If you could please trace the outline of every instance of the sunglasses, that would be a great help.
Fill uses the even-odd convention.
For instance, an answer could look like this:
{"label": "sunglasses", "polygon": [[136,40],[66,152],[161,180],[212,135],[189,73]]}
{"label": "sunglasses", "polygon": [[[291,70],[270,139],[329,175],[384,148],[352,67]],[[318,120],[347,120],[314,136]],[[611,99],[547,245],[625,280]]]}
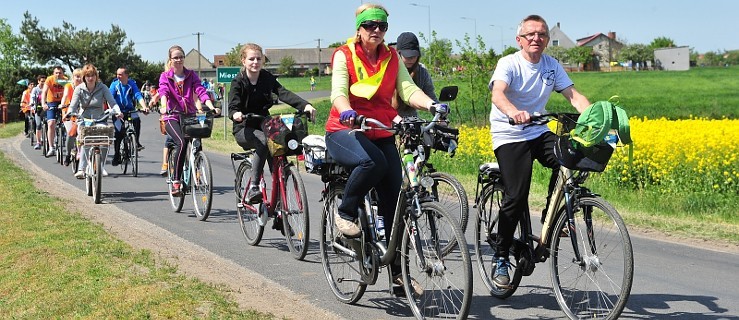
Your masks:
{"label": "sunglasses", "polygon": [[359,25],[365,29],[365,30],[372,31],[379,27],[380,31],[385,32],[388,30],[388,23],[386,22],[370,21],[366,21],[362,23]]}

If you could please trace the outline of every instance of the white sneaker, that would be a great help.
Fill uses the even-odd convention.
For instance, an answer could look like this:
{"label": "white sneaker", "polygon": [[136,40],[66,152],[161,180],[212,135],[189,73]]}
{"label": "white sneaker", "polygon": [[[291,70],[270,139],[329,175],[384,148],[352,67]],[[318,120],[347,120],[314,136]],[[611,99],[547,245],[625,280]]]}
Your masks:
{"label": "white sneaker", "polygon": [[55,151],[52,149],[53,150],[49,150],[46,155],[48,157],[54,156],[55,155]]}
{"label": "white sneaker", "polygon": [[80,170],[78,171],[74,174],[75,178],[80,179],[84,179],[85,174],[83,170]]}
{"label": "white sneaker", "polygon": [[108,173],[103,167],[102,171],[102,175],[103,177],[107,177],[108,175]]}

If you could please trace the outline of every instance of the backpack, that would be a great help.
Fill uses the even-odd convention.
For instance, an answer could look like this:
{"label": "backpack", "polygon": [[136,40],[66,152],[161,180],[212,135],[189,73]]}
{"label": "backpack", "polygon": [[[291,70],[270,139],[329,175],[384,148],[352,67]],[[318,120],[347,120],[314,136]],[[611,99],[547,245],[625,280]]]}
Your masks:
{"label": "backpack", "polygon": [[284,155],[289,156],[302,154],[302,141],[307,135],[307,128],[305,122],[299,117],[290,114],[286,115],[275,116],[267,119],[262,123],[262,129],[267,139],[267,145],[271,155],[276,156]]}
{"label": "backpack", "polygon": [[618,106],[618,97],[614,96],[607,101],[599,101],[592,104],[583,112],[579,116],[572,130],[561,135],[555,145],[555,154],[561,165],[574,170],[603,172],[612,155],[614,149],[605,139],[611,130],[616,131],[619,140],[624,144],[632,144],[628,116],[622,108]]}

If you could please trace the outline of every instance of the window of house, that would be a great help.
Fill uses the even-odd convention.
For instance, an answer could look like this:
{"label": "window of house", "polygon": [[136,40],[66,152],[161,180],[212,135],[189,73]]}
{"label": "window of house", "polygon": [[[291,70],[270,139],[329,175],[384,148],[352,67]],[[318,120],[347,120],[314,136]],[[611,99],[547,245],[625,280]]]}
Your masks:
{"label": "window of house", "polygon": [[552,46],[559,46],[559,40],[552,40]]}

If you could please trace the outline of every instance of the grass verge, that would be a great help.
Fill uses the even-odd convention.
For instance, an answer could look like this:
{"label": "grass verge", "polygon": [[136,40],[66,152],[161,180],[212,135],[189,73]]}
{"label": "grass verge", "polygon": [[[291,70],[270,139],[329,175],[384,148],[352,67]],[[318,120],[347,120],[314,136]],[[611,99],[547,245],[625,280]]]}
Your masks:
{"label": "grass verge", "polygon": [[[3,208],[0,218],[0,279],[0,319],[31,318],[36,319],[59,318],[122,318],[143,319],[147,318],[272,319],[272,315],[238,309],[238,305],[227,297],[226,288],[209,285],[193,278],[183,276],[177,272],[177,267],[160,261],[149,250],[137,250],[107,233],[102,227],[87,220],[78,213],[65,211],[63,200],[37,189],[28,173],[11,162],[0,152],[0,185],[4,186],[0,198]],[[22,131],[23,123],[13,123],[0,128],[0,137],[15,136]]]}

